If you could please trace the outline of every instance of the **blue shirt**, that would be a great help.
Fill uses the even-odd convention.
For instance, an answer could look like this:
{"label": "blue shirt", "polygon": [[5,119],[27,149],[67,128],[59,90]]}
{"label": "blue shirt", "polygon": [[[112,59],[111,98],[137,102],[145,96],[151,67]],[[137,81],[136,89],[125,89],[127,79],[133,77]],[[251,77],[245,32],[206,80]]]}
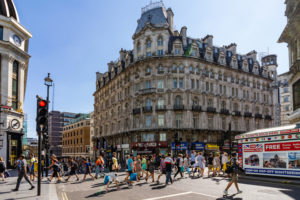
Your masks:
{"label": "blue shirt", "polygon": [[191,161],[195,162],[195,158],[196,158],[195,154],[192,153],[191,156]]}
{"label": "blue shirt", "polygon": [[[133,161],[130,157],[128,160],[128,171],[133,171],[134,169]],[[131,163],[133,168],[132,170],[131,165]]]}

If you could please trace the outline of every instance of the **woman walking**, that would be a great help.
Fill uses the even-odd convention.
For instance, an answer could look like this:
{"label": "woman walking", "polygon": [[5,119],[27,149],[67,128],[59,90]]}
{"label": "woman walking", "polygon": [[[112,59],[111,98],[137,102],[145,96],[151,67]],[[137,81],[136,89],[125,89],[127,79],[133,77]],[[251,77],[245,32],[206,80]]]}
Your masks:
{"label": "woman walking", "polygon": [[95,176],[96,180],[98,178],[98,174],[100,174],[100,179],[104,168],[104,161],[102,156],[99,156],[95,163]]}
{"label": "woman walking", "polygon": [[92,174],[91,173],[91,167],[90,163],[88,159],[83,158],[83,162],[85,166],[85,173],[83,177],[83,181],[82,179],[83,182],[86,178],[86,175],[90,175],[90,176],[94,181],[94,178]]}
{"label": "woman walking", "polygon": [[214,170],[213,175],[215,176],[219,176],[220,174],[221,165],[220,161],[220,157],[219,153],[216,153],[214,159],[213,163],[214,165]]}
{"label": "woman walking", "polygon": [[159,167],[160,173],[157,179],[157,184],[159,184],[160,177],[163,175],[166,175],[165,161],[165,157],[163,154],[161,157],[160,166]]}
{"label": "woman walking", "polygon": [[54,169],[53,170],[52,174],[51,175],[49,179],[48,177],[48,181],[50,181],[51,182],[53,178],[53,177],[57,177],[58,180],[57,183],[61,182],[60,171],[61,169],[58,161],[56,157],[57,156],[53,154],[51,158],[52,159],[51,164],[49,167],[50,168]]}
{"label": "woman walking", "polygon": [[2,178],[2,181],[5,181],[5,173],[6,167],[5,162],[4,162],[2,157],[0,157],[0,174]]}
{"label": "woman walking", "polygon": [[113,153],[112,162],[112,171],[117,172],[119,172],[119,166],[118,161],[116,157],[116,152]]}
{"label": "woman walking", "polygon": [[151,156],[149,156],[149,159],[147,161],[147,168],[146,172],[147,170],[146,181],[147,181],[150,175],[152,178],[152,182],[155,182],[154,176],[154,172],[156,163],[155,158]]}
{"label": "woman walking", "polygon": [[137,155],[135,162],[135,167],[137,175],[137,180],[138,182],[141,178],[142,172],[142,166],[141,162],[140,155]]}
{"label": "woman walking", "polygon": [[142,166],[142,173],[141,177],[143,177],[146,172],[145,171],[147,168],[147,161],[145,156],[142,156],[141,164]]}

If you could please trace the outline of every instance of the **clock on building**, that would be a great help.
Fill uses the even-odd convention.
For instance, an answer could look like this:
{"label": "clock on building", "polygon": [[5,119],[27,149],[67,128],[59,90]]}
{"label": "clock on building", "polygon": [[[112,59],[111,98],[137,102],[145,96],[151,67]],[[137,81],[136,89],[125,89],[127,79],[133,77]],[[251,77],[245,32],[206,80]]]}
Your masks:
{"label": "clock on building", "polygon": [[13,119],[11,122],[11,128],[16,130],[17,129],[21,128],[20,127],[20,121],[16,119]]}
{"label": "clock on building", "polygon": [[13,35],[13,38],[14,42],[17,46],[21,46],[21,43],[22,41],[20,37],[16,35]]}

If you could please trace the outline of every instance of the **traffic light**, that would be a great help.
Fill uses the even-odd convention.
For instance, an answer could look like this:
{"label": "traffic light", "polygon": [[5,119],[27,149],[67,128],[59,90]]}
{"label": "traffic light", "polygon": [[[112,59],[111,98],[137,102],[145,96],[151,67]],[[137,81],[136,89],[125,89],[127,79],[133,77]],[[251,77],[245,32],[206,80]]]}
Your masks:
{"label": "traffic light", "polygon": [[45,148],[47,148],[47,147],[49,143],[49,138],[47,133],[44,133],[43,136],[43,143]]}
{"label": "traffic light", "polygon": [[[37,100],[37,111],[36,124],[36,128],[37,132],[41,132],[43,133],[47,132],[48,128],[48,105],[47,101],[42,99],[38,97]],[[42,126],[42,130],[41,128]]]}

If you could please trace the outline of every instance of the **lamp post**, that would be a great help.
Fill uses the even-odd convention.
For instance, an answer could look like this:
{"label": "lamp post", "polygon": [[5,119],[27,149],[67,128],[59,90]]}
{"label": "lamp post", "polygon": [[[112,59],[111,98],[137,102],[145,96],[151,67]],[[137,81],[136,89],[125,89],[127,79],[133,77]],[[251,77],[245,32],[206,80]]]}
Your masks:
{"label": "lamp post", "polygon": [[[45,77],[44,81],[44,85],[48,86],[47,87],[47,99],[48,107],[48,111],[47,115],[49,116],[49,88],[53,85],[53,81],[50,77],[50,73],[49,72],[47,77]],[[46,167],[46,177],[48,177],[48,173],[49,161],[49,144],[45,144],[46,152],[45,150],[46,154],[45,152],[46,157],[45,155],[46,159],[45,157],[46,161],[45,163]],[[49,131],[48,133],[48,129],[46,134],[48,135]],[[48,116],[47,118],[49,119]]]}

